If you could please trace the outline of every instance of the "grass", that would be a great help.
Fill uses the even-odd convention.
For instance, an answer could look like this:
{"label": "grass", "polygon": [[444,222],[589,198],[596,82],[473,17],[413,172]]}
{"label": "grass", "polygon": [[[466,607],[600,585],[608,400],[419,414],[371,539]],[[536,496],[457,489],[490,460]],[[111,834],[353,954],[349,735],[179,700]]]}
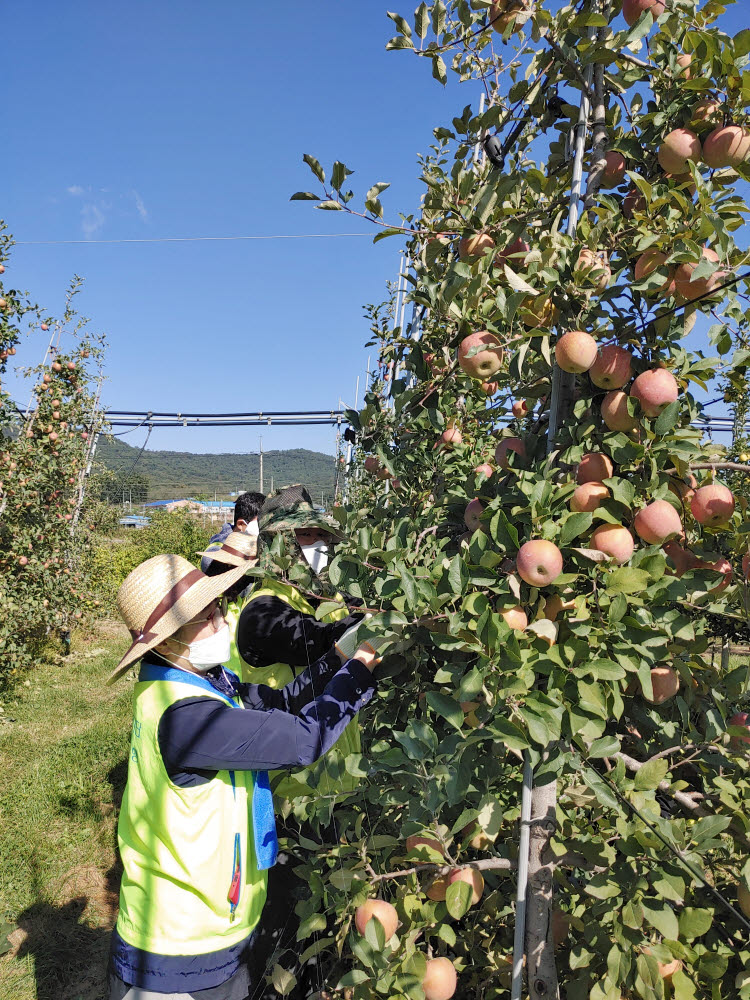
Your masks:
{"label": "grass", "polygon": [[125,780],[130,731],[132,685],[125,680],[110,688],[103,683],[129,642],[123,626],[103,622],[94,634],[78,638],[68,659],[44,662],[13,692],[0,700],[0,947],[0,1000],[104,1000],[109,934],[116,917],[119,872],[116,848],[116,819]]}

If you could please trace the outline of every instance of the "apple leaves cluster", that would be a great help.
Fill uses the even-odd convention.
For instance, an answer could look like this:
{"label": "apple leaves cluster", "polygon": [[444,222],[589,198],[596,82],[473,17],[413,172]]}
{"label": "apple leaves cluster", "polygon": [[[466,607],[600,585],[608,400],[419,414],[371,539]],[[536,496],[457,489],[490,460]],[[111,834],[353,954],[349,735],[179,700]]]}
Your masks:
{"label": "apple leaves cluster", "polygon": [[[747,162],[716,169],[694,156],[677,175],[664,172],[659,149],[674,130],[694,131],[701,141],[731,121],[743,129],[749,92],[750,32],[723,33],[721,2],[654,4],[657,21],[639,0],[619,4],[439,2],[421,4],[412,20],[390,14],[399,34],[388,47],[430,58],[436,79],[445,82],[447,53],[459,78],[483,85],[489,101],[480,114],[470,107],[435,133],[435,145],[420,161],[426,190],[420,213],[382,231],[406,234],[414,322],[390,332],[375,324],[382,370],[359,413],[349,414],[362,450],[347,489],[348,537],[328,569],[333,585],[361,599],[373,615],[367,628],[391,636],[378,698],[367,719],[364,757],[331,756],[328,766],[361,778],[357,792],[342,796],[333,812],[336,843],[301,843],[301,866],[312,886],[299,935],[325,970],[328,983],[358,997],[431,996],[424,963],[446,955],[459,975],[456,996],[507,997],[512,947],[522,753],[530,757],[537,787],[556,785],[556,822],[545,847],[555,889],[547,946],[557,937],[556,979],[570,1000],[617,1000],[621,997],[750,998],[750,857],[747,659],[719,653],[716,622],[746,635],[748,520],[741,495],[731,517],[705,524],[690,501],[698,487],[727,479],[702,428],[705,395],[721,380],[733,386],[741,414],[748,361],[743,180],[750,177]],[[550,448],[548,437],[556,344],[565,331],[582,331],[628,354],[631,369],[618,387],[631,430],[611,429],[601,412],[606,390],[580,368],[553,397],[564,419]],[[566,227],[578,107],[583,89],[604,112],[586,152],[583,213],[573,232]],[[678,513],[684,537],[664,547],[637,536],[636,515],[656,500]],[[518,552],[530,540],[554,543],[564,568],[550,583],[534,585],[519,571]],[[672,373],[678,397],[649,414],[632,389],[632,377],[661,368]],[[604,499],[591,510],[570,508],[583,458],[602,455]],[[350,924],[356,907],[375,895],[395,905],[400,925],[388,943],[376,919],[360,935]],[[500,362],[485,380],[470,375],[481,348],[457,351],[478,330],[494,336]],[[635,550],[618,559],[596,547],[596,529],[610,525],[626,529]],[[466,867],[482,873],[485,889],[477,902],[463,882],[435,891],[440,879]],[[297,808],[307,818],[331,821],[331,806],[311,800]],[[333,187],[319,207],[351,210]],[[491,156],[476,157],[489,132],[498,139]],[[383,207],[366,204],[364,215],[380,221]],[[431,842],[407,849],[415,834]]]}

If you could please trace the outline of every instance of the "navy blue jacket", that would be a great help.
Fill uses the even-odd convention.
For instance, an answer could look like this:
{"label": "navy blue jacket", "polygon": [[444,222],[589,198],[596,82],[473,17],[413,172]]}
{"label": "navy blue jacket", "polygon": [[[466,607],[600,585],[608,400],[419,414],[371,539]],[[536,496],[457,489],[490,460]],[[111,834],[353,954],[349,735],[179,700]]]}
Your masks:
{"label": "navy blue jacket", "polygon": [[[262,770],[307,766],[323,756],[333,745],[357,712],[371,700],[376,689],[369,670],[358,660],[348,660],[343,666],[333,652],[313,663],[283,689],[275,690],[265,685],[241,684],[233,673],[219,666],[206,674],[213,686],[224,694],[237,690],[247,711],[240,712],[213,698],[197,696],[183,699],[167,708],[159,724],[159,749],[171,780],[181,787],[211,780],[219,770]],[[110,957],[112,972],[128,984],[161,992],[193,992],[219,985],[235,975],[251,938],[229,949],[188,957],[160,955],[142,951],[127,943],[113,930]]]}
{"label": "navy blue jacket", "polygon": [[[217,542],[222,544],[226,539],[235,529],[233,523],[225,523],[217,534],[213,535],[210,539],[208,544],[211,545]],[[201,560],[201,570],[204,574],[208,572],[208,568],[213,560],[211,557],[203,556]]]}

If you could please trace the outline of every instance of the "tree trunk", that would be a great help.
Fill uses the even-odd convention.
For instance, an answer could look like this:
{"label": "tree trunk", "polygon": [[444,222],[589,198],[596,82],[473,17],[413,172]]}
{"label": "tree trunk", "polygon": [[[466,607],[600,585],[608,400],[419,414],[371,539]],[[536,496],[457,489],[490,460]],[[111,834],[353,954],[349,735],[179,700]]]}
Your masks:
{"label": "tree trunk", "polygon": [[555,781],[535,787],[532,794],[532,803],[525,945],[527,966],[528,992],[530,1000],[559,1000],[558,980],[554,954],[554,944],[551,919],[552,909],[554,864],[550,858],[549,843],[556,827],[556,811],[557,787]]}

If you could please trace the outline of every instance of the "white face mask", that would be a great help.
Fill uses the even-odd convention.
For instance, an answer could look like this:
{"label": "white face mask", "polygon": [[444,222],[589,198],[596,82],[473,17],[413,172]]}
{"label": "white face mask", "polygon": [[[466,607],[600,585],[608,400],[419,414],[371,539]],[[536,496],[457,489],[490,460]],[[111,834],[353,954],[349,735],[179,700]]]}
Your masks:
{"label": "white face mask", "polygon": [[315,574],[318,574],[325,568],[329,560],[329,547],[326,542],[319,540],[312,544],[300,546],[304,557]]}
{"label": "white face mask", "polygon": [[244,533],[253,536],[259,536],[259,527],[257,518],[249,522],[244,530]]}
{"label": "white face mask", "polygon": [[186,657],[194,668],[203,673],[212,667],[225,663],[229,660],[231,653],[231,638],[229,626],[226,624],[216,632],[203,639],[197,640],[189,645],[189,651]]}

